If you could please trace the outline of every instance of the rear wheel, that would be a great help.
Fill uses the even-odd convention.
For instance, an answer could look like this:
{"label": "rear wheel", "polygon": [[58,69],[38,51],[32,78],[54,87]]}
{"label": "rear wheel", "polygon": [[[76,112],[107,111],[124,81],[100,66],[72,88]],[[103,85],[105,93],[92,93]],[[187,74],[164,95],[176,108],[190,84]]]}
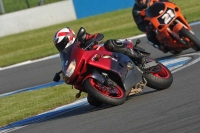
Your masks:
{"label": "rear wheel", "polygon": [[158,64],[155,68],[154,66],[154,70],[149,73],[146,73],[143,75],[144,77],[147,81],[147,86],[151,87],[152,88],[157,90],[161,90],[166,89],[170,87],[173,81],[173,77],[170,71],[167,67],[160,63],[158,63]]}
{"label": "rear wheel", "polygon": [[183,51],[181,50],[177,50],[171,51],[172,50],[168,51],[174,55],[177,55],[181,53]]}
{"label": "rear wheel", "polygon": [[118,105],[123,104],[125,102],[126,98],[125,92],[124,91],[120,86],[116,85],[111,85],[107,86],[101,83],[95,79],[91,78],[88,78],[84,83],[84,87],[85,87],[89,95],[93,97],[95,99],[102,103],[103,103],[115,106]]}
{"label": "rear wheel", "polygon": [[199,51],[200,49],[200,41],[194,36],[196,35],[194,35],[189,31],[185,28],[183,27],[179,32],[180,36],[189,43],[194,50]]}

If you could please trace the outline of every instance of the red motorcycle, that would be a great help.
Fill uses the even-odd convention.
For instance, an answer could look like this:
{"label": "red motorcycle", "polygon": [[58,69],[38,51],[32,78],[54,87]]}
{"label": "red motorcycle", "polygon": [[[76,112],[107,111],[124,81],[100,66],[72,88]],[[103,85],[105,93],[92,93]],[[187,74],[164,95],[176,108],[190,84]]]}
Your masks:
{"label": "red motorcycle", "polygon": [[[133,49],[139,54],[147,56],[146,61],[143,65],[139,65],[134,61],[127,56],[123,54],[114,52],[107,51],[104,46],[100,45],[95,49],[91,49],[96,42],[95,40],[85,47],[80,47],[80,38],[85,34],[85,30],[83,28],[79,30],[75,43],[71,45],[66,49],[65,53],[63,52],[60,53],[62,60],[62,70],[55,75],[53,80],[57,82],[60,80],[60,74],[62,73],[65,83],[68,84],[73,85],[76,89],[80,91],[77,96],[78,98],[82,92],[88,93],[87,99],[89,104],[95,106],[99,106],[103,104],[114,105],[112,106],[123,104],[128,96],[136,94],[141,91],[146,85],[154,89],[159,90],[166,89],[171,86],[173,81],[173,77],[170,71],[162,64],[148,57],[150,54],[146,52],[141,48],[136,45],[140,43],[138,39]],[[133,45],[132,41],[125,40],[124,42],[128,46]]]}
{"label": "red motorcycle", "polygon": [[162,45],[168,49],[172,54],[178,54],[187,49],[192,48],[197,51],[199,51],[200,49],[200,42],[195,36],[190,26],[185,18],[182,14],[180,8],[175,4],[171,2],[159,2],[151,1],[150,7],[146,10],[140,12],[141,16],[145,16],[145,20],[148,20],[150,23],[150,27],[152,27],[152,29],[156,34],[156,36],[161,45]]}

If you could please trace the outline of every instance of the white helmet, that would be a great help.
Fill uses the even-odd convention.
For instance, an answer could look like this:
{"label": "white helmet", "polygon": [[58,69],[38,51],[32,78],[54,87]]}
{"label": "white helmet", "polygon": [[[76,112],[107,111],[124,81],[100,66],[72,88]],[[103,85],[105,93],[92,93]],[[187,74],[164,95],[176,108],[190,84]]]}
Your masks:
{"label": "white helmet", "polygon": [[67,28],[64,28],[60,30],[55,33],[53,41],[56,47],[59,51],[63,50],[63,49],[68,47],[72,44],[74,43],[75,39],[75,32],[71,29],[69,27],[65,27]]}

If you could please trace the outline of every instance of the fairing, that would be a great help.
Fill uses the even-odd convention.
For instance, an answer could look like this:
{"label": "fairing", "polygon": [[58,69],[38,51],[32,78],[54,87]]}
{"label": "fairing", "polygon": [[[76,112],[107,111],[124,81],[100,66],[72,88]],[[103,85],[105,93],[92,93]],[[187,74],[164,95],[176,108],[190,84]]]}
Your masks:
{"label": "fairing", "polygon": [[93,61],[91,60],[87,63],[90,65],[97,68],[102,69],[103,67],[103,70],[108,70],[109,77],[118,78],[120,78],[123,85],[123,87],[126,91],[127,92],[136,84],[140,81],[142,80],[142,76],[141,72],[137,69],[136,65],[134,64],[130,58],[122,54],[113,52],[111,56],[109,56],[114,58],[116,59],[108,58],[103,58],[103,57],[98,60],[99,61]]}
{"label": "fairing", "polygon": [[165,7],[165,5],[161,2],[157,2],[155,3],[146,10],[146,16],[149,17],[155,17],[159,16],[161,11],[164,11]]}
{"label": "fairing", "polygon": [[[76,67],[73,74],[72,73],[71,77],[66,77],[65,80],[66,83],[74,85],[79,89],[84,91],[84,89],[81,85],[86,78],[90,77],[97,78],[99,77],[99,80],[102,80],[103,78],[99,76],[100,74],[101,76],[103,71],[104,72],[108,74],[109,78],[113,79],[113,80],[117,79],[118,82],[119,80],[121,85],[127,93],[132,87],[140,81],[142,80],[142,75],[130,58],[122,54],[106,51],[105,49],[95,50],[84,50],[80,48],[76,45],[72,45],[66,49],[65,53],[61,53],[63,70],[65,72],[69,66],[70,62],[74,60],[76,61]],[[97,70],[98,70],[99,74],[98,75],[98,76],[92,71]],[[96,56],[100,58],[96,59]]]}

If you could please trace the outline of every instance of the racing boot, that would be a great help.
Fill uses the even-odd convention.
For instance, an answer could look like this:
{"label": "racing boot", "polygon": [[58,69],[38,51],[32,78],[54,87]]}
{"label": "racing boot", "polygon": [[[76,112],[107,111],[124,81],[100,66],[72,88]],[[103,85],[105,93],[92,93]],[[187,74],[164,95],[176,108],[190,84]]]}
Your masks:
{"label": "racing boot", "polygon": [[154,48],[158,49],[164,53],[167,53],[168,51],[167,47],[166,47],[162,45],[152,44]]}
{"label": "racing boot", "polygon": [[135,62],[139,65],[140,64],[146,63],[145,62],[146,60],[144,56],[139,56],[134,53],[133,49],[130,48],[126,46],[127,45],[123,43],[123,41],[111,39],[109,40],[107,40],[104,44],[105,48],[109,51],[118,52],[124,54],[128,56]]}
{"label": "racing boot", "polygon": [[164,53],[167,53],[168,51],[167,47],[163,45],[155,43],[154,43],[151,41],[147,40],[147,42],[153,46],[154,48],[158,49]]}
{"label": "racing boot", "polygon": [[164,53],[167,53],[168,51],[167,47],[163,46],[164,45],[159,45],[158,48],[160,50]]}
{"label": "racing boot", "polygon": [[131,48],[126,48],[126,50],[124,54],[128,56],[134,61],[136,61],[138,65],[143,65],[146,61],[146,60],[145,56],[138,55],[137,56]]}

